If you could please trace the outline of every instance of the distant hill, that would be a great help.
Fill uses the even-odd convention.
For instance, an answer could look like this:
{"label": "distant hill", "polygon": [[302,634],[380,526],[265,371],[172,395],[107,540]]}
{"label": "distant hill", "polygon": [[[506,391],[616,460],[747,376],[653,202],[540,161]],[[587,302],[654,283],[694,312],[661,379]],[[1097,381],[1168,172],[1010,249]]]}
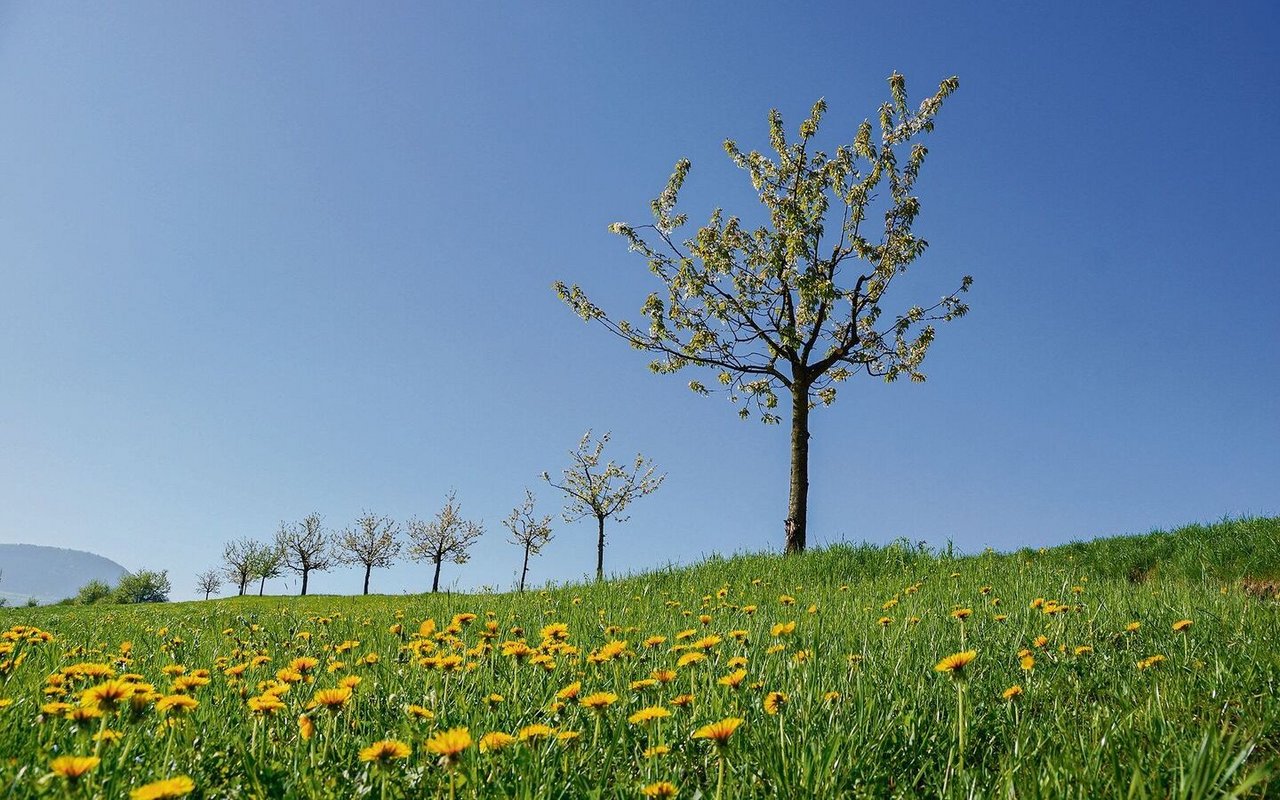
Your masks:
{"label": "distant hill", "polygon": [[84,551],[26,544],[0,544],[0,598],[4,598],[9,606],[25,604],[31,597],[42,603],[50,603],[75,595],[78,589],[90,581],[97,579],[112,585],[129,572],[124,567],[104,557]]}

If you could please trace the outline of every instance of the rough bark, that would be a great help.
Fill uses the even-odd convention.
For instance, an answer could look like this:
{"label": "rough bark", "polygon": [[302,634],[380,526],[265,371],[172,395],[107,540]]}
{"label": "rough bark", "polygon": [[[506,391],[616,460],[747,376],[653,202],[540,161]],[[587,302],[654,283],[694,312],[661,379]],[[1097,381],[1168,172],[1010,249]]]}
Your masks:
{"label": "rough bark", "polygon": [[791,438],[790,443],[790,485],[786,534],[785,552],[790,553],[804,552],[806,546],[809,438],[809,407],[808,386],[797,381],[793,386]]}
{"label": "rough bark", "polygon": [[442,560],[440,557],[435,560],[435,567],[432,588],[432,593],[438,592],[439,579],[440,575]]}
{"label": "rough bark", "polygon": [[597,581],[602,581],[604,577],[603,569],[603,565],[605,542],[605,516],[597,516],[598,526],[598,542],[597,565],[597,573],[596,577]]}

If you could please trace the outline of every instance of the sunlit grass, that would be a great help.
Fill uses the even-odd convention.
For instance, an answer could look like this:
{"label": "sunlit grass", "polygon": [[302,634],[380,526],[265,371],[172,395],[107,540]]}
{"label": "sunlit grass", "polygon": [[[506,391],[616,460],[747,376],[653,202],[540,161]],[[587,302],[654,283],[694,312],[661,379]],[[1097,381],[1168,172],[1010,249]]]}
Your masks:
{"label": "sunlit grass", "polygon": [[1279,524],[1264,520],[1247,527],[1201,529],[1202,570],[1146,557],[1147,539],[1099,544],[1117,563],[1105,569],[1087,547],[953,559],[908,548],[836,547],[795,557],[743,557],[592,585],[510,596],[248,598],[144,607],[4,609],[0,620],[0,790],[10,797],[462,797],[825,796],[1202,797],[1233,792],[1264,796],[1280,768],[1280,604],[1245,596],[1230,570],[1267,578],[1266,563],[1240,563],[1242,530],[1256,537],[1254,554],[1273,546]]}

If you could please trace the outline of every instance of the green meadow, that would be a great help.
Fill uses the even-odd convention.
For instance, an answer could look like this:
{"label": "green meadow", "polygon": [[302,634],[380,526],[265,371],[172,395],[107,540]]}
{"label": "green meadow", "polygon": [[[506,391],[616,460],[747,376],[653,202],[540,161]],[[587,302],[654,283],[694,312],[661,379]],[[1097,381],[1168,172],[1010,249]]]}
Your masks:
{"label": "green meadow", "polygon": [[1144,798],[1261,797],[1280,792],[1280,606],[1266,581],[1280,576],[1280,518],[1243,520],[1017,552],[959,556],[902,542],[886,547],[838,545],[793,556],[757,555],[723,558],[597,583],[509,594],[229,599],[140,606],[0,608],[0,797],[384,798],[865,797]]}

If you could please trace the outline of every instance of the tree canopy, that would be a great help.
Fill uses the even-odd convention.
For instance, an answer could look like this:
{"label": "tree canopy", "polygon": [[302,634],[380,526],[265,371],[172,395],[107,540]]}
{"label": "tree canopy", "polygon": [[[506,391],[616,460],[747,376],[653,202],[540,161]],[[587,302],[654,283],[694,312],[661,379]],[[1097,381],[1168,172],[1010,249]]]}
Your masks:
{"label": "tree canopy", "polygon": [[695,378],[688,386],[699,395],[721,388],[747,418],[755,412],[764,423],[780,423],[779,394],[790,395],[791,467],[786,549],[791,553],[805,548],[807,519],[809,410],[836,402],[837,386],[859,372],[892,381],[904,376],[923,382],[922,362],[936,332],[933,323],[960,318],[968,309],[960,299],[972,282],[966,275],[956,290],[933,303],[886,313],[888,289],[925,251],[928,243],[912,231],[921,206],[914,189],[928,150],[918,139],[933,129],[935,116],[958,85],[958,78],[948,78],[913,110],[908,104],[904,77],[896,72],[888,78],[891,99],[878,108],[879,137],[868,120],[859,125],[851,142],[829,154],[813,146],[827,105],[820,99],[799,127],[797,140],[789,141],[779,111],[769,112],[769,140],[773,154],[742,150],[732,139],[723,144],[728,156],[747,173],[768,220],[754,229],[718,207],[692,237],[679,241],[675,232],[687,223],[687,215],[677,211],[677,201],[692,164],[681,158],[660,195],[652,201],[653,224],[614,223],[610,228],[643,257],[666,291],[651,293],[640,307],[643,324],[612,316],[593,303],[579,286],[555,283],[556,294],[585,320],[597,322],[633,347],[654,354],[649,368],[663,375],[697,365],[715,372],[711,385]]}

